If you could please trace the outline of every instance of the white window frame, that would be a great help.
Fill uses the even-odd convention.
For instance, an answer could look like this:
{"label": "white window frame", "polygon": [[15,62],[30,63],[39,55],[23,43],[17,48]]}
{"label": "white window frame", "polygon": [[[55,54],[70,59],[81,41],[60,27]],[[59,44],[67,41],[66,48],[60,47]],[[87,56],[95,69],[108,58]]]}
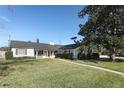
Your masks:
{"label": "white window frame", "polygon": [[16,53],[14,54],[19,55],[27,55],[27,49],[16,49]]}

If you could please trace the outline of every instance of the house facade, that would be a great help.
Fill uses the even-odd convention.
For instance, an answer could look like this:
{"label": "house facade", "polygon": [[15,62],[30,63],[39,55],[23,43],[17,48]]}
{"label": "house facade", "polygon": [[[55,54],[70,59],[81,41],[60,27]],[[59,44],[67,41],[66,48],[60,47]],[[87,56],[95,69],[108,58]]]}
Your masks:
{"label": "house facade", "polygon": [[63,53],[72,53],[72,58],[74,59],[78,59],[79,47],[78,48],[77,44],[67,44],[69,45],[65,45],[61,47],[60,48],[59,52],[60,50],[60,54]]}
{"label": "house facade", "polygon": [[[10,49],[11,49],[11,50],[13,53],[13,57],[36,57],[37,59],[46,58],[55,58],[55,54],[64,54],[62,53],[66,54],[67,52],[67,54],[71,53],[72,54],[72,58],[74,59],[78,59],[78,55],[80,51],[79,48],[80,47],[75,44],[61,45],[54,45],[53,43],[49,44],[42,43],[36,42],[31,42],[21,41],[11,40],[10,43],[10,47],[8,48],[1,48],[0,51],[0,58],[1,58],[5,59],[5,52]],[[100,56],[100,58],[109,58],[106,53],[105,54],[101,53]],[[87,51],[87,48],[84,48],[84,51]],[[93,50],[92,52],[96,53],[97,52]],[[106,51],[104,50],[101,52],[105,52]]]}
{"label": "house facade", "polygon": [[62,45],[56,45],[52,43],[48,44],[36,42],[32,42],[28,41],[30,42],[23,41],[11,40],[10,43],[10,48],[13,53],[13,57],[36,57],[37,59],[46,58],[55,58],[55,54],[58,53],[58,54],[67,53],[71,53],[73,54],[73,58],[76,59],[78,58],[79,48],[76,44]]}
{"label": "house facade", "polygon": [[55,54],[61,46],[60,45],[48,44],[36,42],[31,42],[21,41],[17,41],[11,40],[10,42],[10,46],[11,50],[13,53],[13,57],[36,57],[37,59],[40,58],[38,59],[43,58],[55,58]]}

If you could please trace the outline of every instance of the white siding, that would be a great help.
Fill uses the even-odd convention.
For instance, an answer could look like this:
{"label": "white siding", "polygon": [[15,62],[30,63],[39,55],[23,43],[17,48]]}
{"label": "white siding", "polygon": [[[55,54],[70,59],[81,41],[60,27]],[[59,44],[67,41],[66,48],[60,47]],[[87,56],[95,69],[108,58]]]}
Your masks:
{"label": "white siding", "polygon": [[34,49],[27,49],[27,55],[16,55],[16,49],[20,49],[18,48],[12,48],[11,50],[13,53],[13,57],[34,57],[35,56],[34,53]]}
{"label": "white siding", "polygon": [[73,49],[73,58],[76,59],[78,58],[78,54],[79,48],[75,48],[77,49]]}
{"label": "white siding", "polygon": [[70,50],[70,53],[73,53],[73,58],[76,59],[78,58],[79,48],[75,48],[77,49],[67,49],[63,50],[60,52],[58,53],[64,53],[65,50],[67,54],[68,53],[69,53]]}

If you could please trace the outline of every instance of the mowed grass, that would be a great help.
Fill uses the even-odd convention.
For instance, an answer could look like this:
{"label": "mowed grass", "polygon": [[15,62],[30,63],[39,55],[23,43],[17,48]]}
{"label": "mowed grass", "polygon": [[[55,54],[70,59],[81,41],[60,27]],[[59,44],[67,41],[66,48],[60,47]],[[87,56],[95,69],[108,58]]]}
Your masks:
{"label": "mowed grass", "polygon": [[6,87],[31,88],[47,88],[45,87],[51,88],[55,88],[53,87],[60,88],[79,88],[86,87],[84,88],[95,87],[93,88],[100,87],[124,87],[124,77],[120,75],[118,75],[111,73],[103,71],[81,66],[73,64],[58,60],[59,59],[49,59],[35,60],[31,60],[25,59],[27,60],[13,60],[4,64],[0,66],[7,66],[7,68],[3,70],[5,71],[3,72],[8,72],[4,75],[1,75],[0,78],[0,87]]}
{"label": "mowed grass", "polygon": [[82,64],[85,64],[97,66],[110,69],[113,70],[119,71],[120,72],[124,72],[124,61],[118,62],[111,62],[107,61],[93,60],[76,60],[78,61],[74,61]]}

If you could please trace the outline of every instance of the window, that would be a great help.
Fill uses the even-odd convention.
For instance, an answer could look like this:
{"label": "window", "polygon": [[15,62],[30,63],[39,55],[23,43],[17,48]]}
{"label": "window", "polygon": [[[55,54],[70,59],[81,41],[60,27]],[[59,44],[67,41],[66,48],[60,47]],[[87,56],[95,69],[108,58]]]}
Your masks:
{"label": "window", "polygon": [[48,52],[49,51],[45,50],[43,51],[43,55],[48,56]]}
{"label": "window", "polygon": [[16,49],[16,55],[27,55],[27,49]]}
{"label": "window", "polygon": [[58,52],[59,51],[54,51],[54,54],[57,54]]}
{"label": "window", "polygon": [[38,55],[43,55],[43,50],[39,51],[38,50]]}

